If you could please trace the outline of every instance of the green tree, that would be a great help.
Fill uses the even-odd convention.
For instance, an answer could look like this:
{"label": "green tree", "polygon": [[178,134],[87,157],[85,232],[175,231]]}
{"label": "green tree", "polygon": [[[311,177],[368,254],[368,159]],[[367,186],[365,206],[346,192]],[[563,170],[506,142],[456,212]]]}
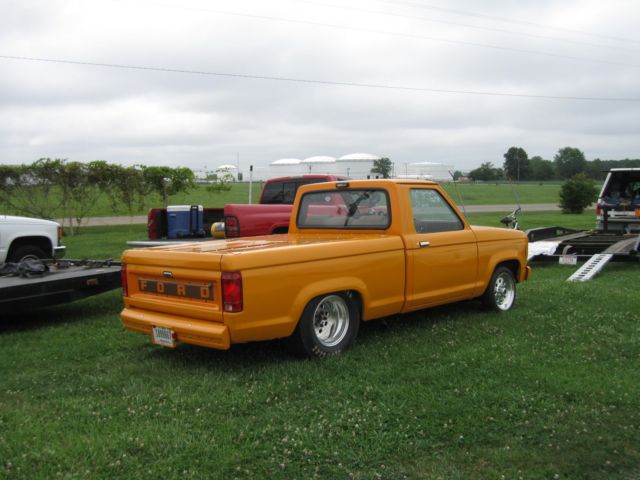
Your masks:
{"label": "green tree", "polygon": [[215,193],[220,193],[224,191],[228,191],[232,188],[232,184],[234,180],[233,175],[229,171],[225,172],[221,172],[215,175],[215,178],[211,179],[213,180],[206,188],[207,191]]}
{"label": "green tree", "polygon": [[525,150],[519,147],[512,146],[503,156],[505,160],[503,166],[505,174],[509,179],[519,181],[528,177],[529,165],[529,161],[528,156]]}
{"label": "green tree", "polygon": [[594,184],[592,179],[588,178],[585,173],[580,173],[573,176],[562,185],[560,193],[560,203],[563,213],[581,214],[587,206],[596,200],[596,196],[598,192]]}
{"label": "green tree", "polygon": [[103,192],[98,184],[97,185],[89,175],[89,165],[79,162],[64,162],[61,166],[57,181],[61,191],[62,199],[62,218],[68,219],[71,233],[74,234],[78,232],[81,222],[90,212]]}
{"label": "green tree", "polygon": [[503,178],[503,172],[500,168],[495,168],[491,162],[482,163],[480,167],[469,172],[469,178],[475,181],[494,181]]}
{"label": "green tree", "polygon": [[195,177],[192,171],[185,167],[170,168],[170,167],[142,166],[142,174],[144,181],[144,186],[145,193],[150,193],[154,192],[160,195],[163,201],[165,208],[168,204],[169,195],[174,195],[178,193],[187,191],[195,186]]}
{"label": "green tree", "polygon": [[379,159],[374,160],[372,170],[371,168],[371,173],[374,174],[382,175],[383,178],[389,178],[392,170],[393,165],[389,158],[384,157]]}
{"label": "green tree", "polygon": [[528,178],[532,180],[542,181],[551,180],[555,177],[555,171],[554,164],[551,160],[546,160],[539,156],[534,156],[529,159],[529,171]]}
{"label": "green tree", "polygon": [[557,173],[560,178],[565,179],[570,178],[577,174],[582,173],[586,170],[587,162],[583,152],[576,148],[570,147],[565,147],[560,149],[554,158]]}
{"label": "green tree", "polygon": [[136,206],[144,206],[145,188],[142,170],[140,167],[126,167],[116,164],[110,164],[102,160],[88,162],[88,179],[91,184],[99,188],[102,194],[106,195],[111,202],[111,206],[114,212],[121,212],[123,205],[127,212],[131,214]]}
{"label": "green tree", "polygon": [[0,197],[3,204],[9,209],[18,214],[48,219],[53,219],[63,203],[64,199],[60,194],[59,179],[62,174],[65,160],[59,159],[42,158],[29,165],[9,166],[2,168],[2,187],[0,191]]}
{"label": "green tree", "polygon": [[640,159],[605,160],[602,160],[597,158],[591,161],[587,161],[585,172],[590,177],[597,180],[604,180],[609,170],[613,168],[640,168]]}

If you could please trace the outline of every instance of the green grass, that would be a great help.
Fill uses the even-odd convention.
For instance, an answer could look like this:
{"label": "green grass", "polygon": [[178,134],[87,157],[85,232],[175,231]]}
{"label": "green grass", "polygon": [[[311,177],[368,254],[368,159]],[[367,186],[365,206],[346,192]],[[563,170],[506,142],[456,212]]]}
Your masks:
{"label": "green grass", "polygon": [[[147,337],[123,330],[118,316],[122,305],[119,291],[19,316],[0,315],[0,478],[33,479],[68,478],[440,478],[444,479],[535,478],[638,478],[640,474],[640,335],[633,287],[639,278],[637,264],[611,264],[590,283],[566,283],[574,268],[535,263],[532,280],[519,286],[517,306],[505,315],[483,311],[472,301],[363,324],[355,347],[344,355],[319,361],[297,361],[279,341],[235,346],[228,352],[181,345],[175,351],[151,345]],[[118,258],[128,239],[145,238],[145,226],[88,227],[79,235],[66,238],[69,258]],[[593,216],[538,212],[521,215],[524,228],[554,224],[591,227]],[[469,214],[473,223],[497,224],[500,214]]]}
{"label": "green grass", "polygon": [[503,204],[514,205],[518,203],[524,204],[539,203],[550,203],[559,204],[559,194],[561,185],[557,182],[523,183],[518,184],[508,183],[441,183],[447,191],[458,204],[473,205],[490,205]]}
{"label": "green grass", "polygon": [[120,295],[118,291],[24,316],[3,318],[0,327],[0,477],[28,479],[73,478],[435,478],[452,479],[519,478],[637,478],[640,472],[640,332],[628,285],[637,282],[637,265],[616,264],[587,284],[570,284],[564,281],[572,269],[555,265],[536,266],[532,280],[520,286],[517,307],[507,314],[488,313],[469,302],[363,324],[356,346],[344,355],[319,361],[298,361],[278,342],[239,345],[226,352],[186,346],[171,350],[151,345],[145,336],[125,331],[119,323]]}
{"label": "green grass", "polygon": [[95,259],[105,259],[110,258],[115,260],[119,260],[122,253],[127,247],[126,242],[129,240],[147,240],[147,227],[144,223],[134,225],[101,226],[97,227],[85,227],[76,235],[63,237],[63,243],[66,247],[66,252],[65,257],[68,259],[82,259],[86,258]]}
{"label": "green grass", "polygon": [[[564,214],[558,211],[550,212],[522,212],[518,216],[521,226],[521,230],[549,226],[559,226],[574,229],[591,229],[595,227],[595,210],[586,210],[581,214]],[[501,213],[493,212],[484,212],[482,213],[471,213],[467,214],[468,221],[473,225],[483,225],[503,227],[500,221],[508,212]]]}
{"label": "green grass", "polygon": [[[170,197],[169,204],[173,205],[192,204],[203,205],[209,207],[222,207],[226,204],[233,203],[248,203],[249,193],[249,187],[247,183],[241,183],[237,184],[231,184],[231,190],[217,193],[207,191],[205,186],[199,185],[195,188],[187,192],[178,194]],[[161,198],[156,195],[150,195],[146,200],[145,206],[136,206],[133,212],[129,212],[123,207],[114,209],[109,200],[105,197],[100,196],[86,216],[91,217],[126,215],[132,214],[135,215],[146,214],[149,207],[163,207]],[[253,184],[252,194],[253,202],[257,203],[259,199],[261,187],[260,183]],[[17,214],[17,212],[0,202],[0,212],[3,214]],[[62,215],[61,211],[53,213],[52,218],[60,218]]]}
{"label": "green grass", "polygon": [[[523,204],[532,203],[559,203],[559,196],[560,186],[557,182],[512,184],[506,183],[464,184],[445,183],[442,184],[457,203],[461,204],[461,197],[465,205],[490,205],[501,204],[514,205],[519,202]],[[188,192],[175,195],[170,197],[169,204],[175,205],[188,204],[196,204],[211,207],[222,207],[226,204],[233,203],[248,203],[249,183],[237,183],[231,185],[231,190],[225,192],[213,193],[206,190],[205,186],[200,185]],[[100,216],[129,215],[124,208],[115,209],[106,198],[99,198],[87,217]],[[158,207],[163,206],[160,197],[152,196],[147,201],[147,205],[135,209],[134,215],[146,214],[149,207]],[[253,185],[252,194],[253,202],[258,203],[262,183],[257,182]],[[0,203],[0,212],[7,214],[13,214],[18,213]],[[52,216],[58,219],[62,214],[58,212]]]}

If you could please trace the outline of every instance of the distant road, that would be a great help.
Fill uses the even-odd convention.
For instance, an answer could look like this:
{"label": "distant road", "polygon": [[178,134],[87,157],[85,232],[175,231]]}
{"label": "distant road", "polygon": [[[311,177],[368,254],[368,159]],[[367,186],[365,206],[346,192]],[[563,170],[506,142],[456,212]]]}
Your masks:
{"label": "distant road", "polygon": [[[85,218],[82,223],[82,226],[128,225],[147,224],[147,219],[146,215],[138,215],[136,216],[121,216],[95,217]],[[490,212],[507,213],[511,212],[516,206],[515,204],[510,204],[506,205],[472,205],[466,206],[464,210],[468,213]],[[548,204],[526,204],[522,205],[522,212],[545,211],[556,211],[560,210],[557,204],[546,203]],[[62,219],[56,219],[57,222],[62,223]]]}
{"label": "distant road", "polygon": [[[515,209],[517,205],[516,204],[500,205],[470,205],[463,208],[459,203],[458,206],[461,210],[465,210],[469,213],[492,212],[502,212],[509,213]],[[538,204],[522,204],[521,208],[523,212],[546,211],[559,211],[560,207],[556,204],[552,203],[540,203]]]}

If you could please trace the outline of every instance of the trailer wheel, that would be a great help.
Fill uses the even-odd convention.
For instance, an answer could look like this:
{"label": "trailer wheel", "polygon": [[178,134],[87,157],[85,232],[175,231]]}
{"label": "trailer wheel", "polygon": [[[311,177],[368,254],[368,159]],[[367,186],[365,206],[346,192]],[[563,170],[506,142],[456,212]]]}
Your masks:
{"label": "trailer wheel", "polygon": [[292,339],[298,353],[311,357],[324,357],[342,352],[354,342],[359,328],[359,311],[352,297],[346,293],[334,293],[317,297],[306,306],[294,333]]}
{"label": "trailer wheel", "polygon": [[494,270],[490,283],[482,297],[482,302],[488,308],[497,311],[507,311],[513,306],[516,296],[516,282],[513,272],[508,268],[504,266],[500,266]]}
{"label": "trailer wheel", "polygon": [[26,260],[35,260],[48,258],[46,254],[41,248],[31,245],[25,245],[14,250],[7,259],[8,262],[19,263]]}

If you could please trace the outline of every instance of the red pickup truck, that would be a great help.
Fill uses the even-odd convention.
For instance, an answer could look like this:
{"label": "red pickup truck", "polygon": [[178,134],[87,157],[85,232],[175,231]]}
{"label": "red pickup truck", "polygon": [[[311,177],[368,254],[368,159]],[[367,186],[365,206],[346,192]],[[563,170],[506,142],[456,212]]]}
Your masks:
{"label": "red pickup truck", "polygon": [[348,177],[324,174],[308,175],[282,177],[269,180],[264,185],[260,199],[259,204],[228,204],[224,208],[225,237],[230,238],[287,233],[293,204],[298,188],[303,185],[326,182],[348,180]]}
{"label": "red pickup truck", "polygon": [[[347,180],[347,177],[324,174],[279,177],[268,180],[264,184],[258,204],[228,204],[224,208],[216,207],[204,207],[203,212],[203,224],[180,235],[180,239],[191,238],[212,237],[211,229],[214,224],[224,221],[226,237],[232,237],[266,235],[287,232],[292,208],[292,204],[298,189],[302,185],[325,182]],[[169,232],[167,208],[151,208],[148,213],[148,239],[153,241],[172,238]]]}

